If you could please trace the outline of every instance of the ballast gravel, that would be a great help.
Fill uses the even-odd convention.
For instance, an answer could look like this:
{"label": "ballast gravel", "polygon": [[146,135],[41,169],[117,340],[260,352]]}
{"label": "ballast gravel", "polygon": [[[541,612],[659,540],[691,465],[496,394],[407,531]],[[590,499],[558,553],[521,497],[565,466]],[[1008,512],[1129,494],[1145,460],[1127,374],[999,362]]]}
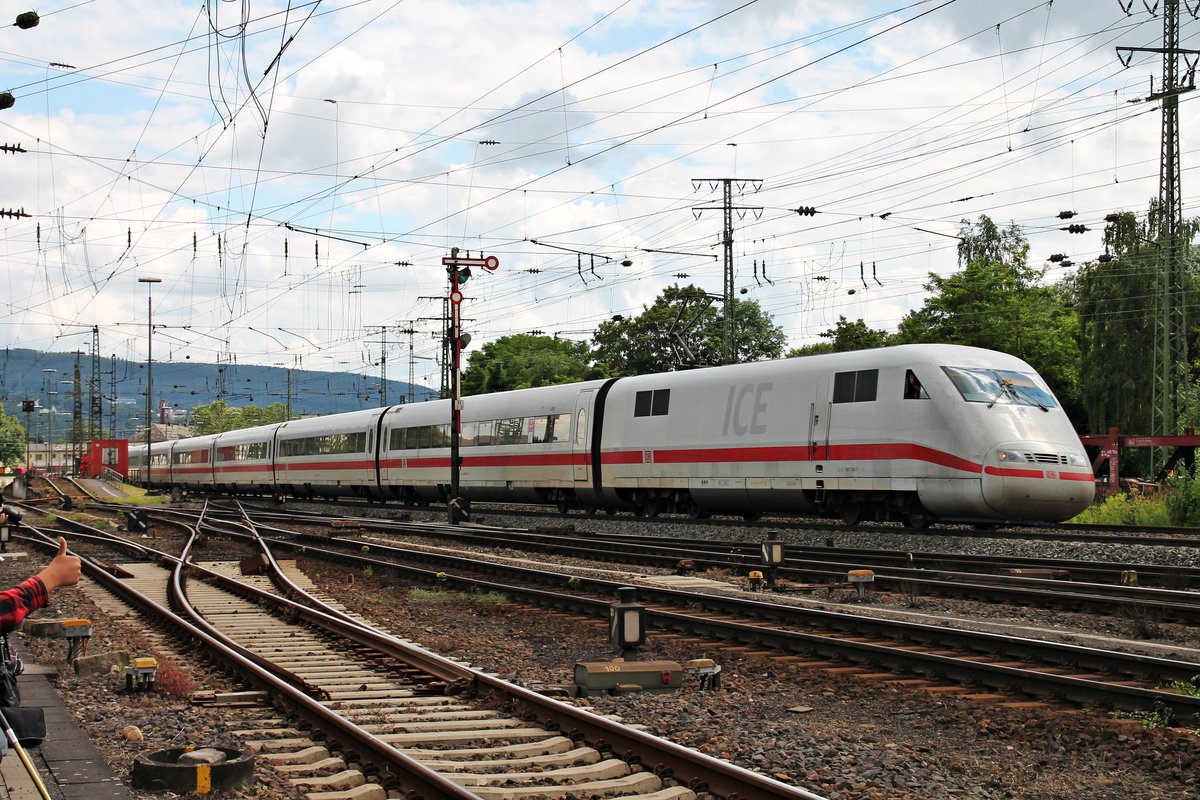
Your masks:
{"label": "ballast gravel", "polygon": [[[722,648],[707,650],[690,641],[651,633],[641,658],[677,660],[711,656],[723,666],[720,689],[705,689],[690,683],[674,693],[590,697],[570,700],[673,740],[834,800],[938,800],[945,798],[1069,800],[1200,799],[1200,737],[1191,729],[1149,728],[1136,721],[1111,719],[1102,711],[1051,705],[1021,708],[970,700],[953,691],[932,693],[876,679],[866,680],[765,655]],[[575,662],[612,659],[605,625],[486,598],[449,594],[306,560],[301,563],[323,590],[383,627],[441,653],[536,689],[570,684]],[[66,667],[63,642],[23,637],[26,658],[59,666],[58,689],[118,775],[126,776],[138,752],[195,744],[227,744],[247,721],[237,710],[193,706],[186,697],[123,693],[123,678],[116,674],[78,678]],[[1185,548],[1153,548],[1133,554],[1116,545],[1085,546],[962,537],[960,541],[908,533],[878,534],[889,542],[854,536],[856,546],[997,553],[1013,547],[1028,556],[1192,564],[1198,554]],[[1045,627],[1066,638],[1083,631],[1121,637],[1120,624],[1103,618],[940,600],[922,610],[979,619],[990,609],[994,620]],[[132,623],[112,620],[77,588],[57,591],[40,617],[87,617],[97,626],[89,652],[136,649],[136,655],[157,655]],[[260,764],[257,788],[228,796],[272,800],[306,797]],[[199,662],[184,663],[199,689],[235,689],[228,679]],[[1195,629],[1166,625],[1158,645],[1187,651],[1198,646]],[[0,579],[10,586],[36,571],[37,564],[9,558],[0,564]],[[134,792],[140,798],[175,797],[169,793]],[[696,538],[696,529],[680,524],[678,535]],[[126,739],[127,726],[138,727],[141,740]],[[676,526],[652,526],[662,536]],[[627,521],[631,533],[644,527]],[[573,518],[580,527],[593,521]]]}

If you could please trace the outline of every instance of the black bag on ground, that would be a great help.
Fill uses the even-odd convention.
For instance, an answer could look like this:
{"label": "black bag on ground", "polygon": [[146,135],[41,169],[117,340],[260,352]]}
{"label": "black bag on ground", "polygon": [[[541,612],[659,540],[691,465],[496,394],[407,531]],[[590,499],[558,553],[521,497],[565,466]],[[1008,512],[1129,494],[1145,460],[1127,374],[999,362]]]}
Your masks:
{"label": "black bag on ground", "polygon": [[0,638],[0,711],[22,746],[38,746],[47,735],[43,708],[20,708],[20,693],[16,678],[23,670],[23,665],[11,648],[7,634]]}
{"label": "black bag on ground", "polygon": [[0,708],[0,712],[14,733],[19,743],[24,747],[35,747],[42,743],[47,734],[44,711],[39,707],[24,708],[19,707]]}

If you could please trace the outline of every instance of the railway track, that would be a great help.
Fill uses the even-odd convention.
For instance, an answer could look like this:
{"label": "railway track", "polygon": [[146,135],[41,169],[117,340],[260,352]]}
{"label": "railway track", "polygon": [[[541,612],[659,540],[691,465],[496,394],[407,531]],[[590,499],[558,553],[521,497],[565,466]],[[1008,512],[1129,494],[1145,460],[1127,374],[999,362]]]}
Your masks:
{"label": "railway track", "polygon": [[[864,522],[854,525],[828,519],[779,514],[764,515],[750,519],[739,517],[696,517],[684,515],[666,515],[650,517],[619,514],[612,518],[622,521],[637,520],[639,524],[650,526],[689,525],[698,529],[750,531],[786,531],[834,536],[850,533],[939,536],[984,539],[1006,538],[1050,542],[1107,543],[1114,544],[1200,548],[1200,535],[1194,527],[1159,527],[1137,528],[1131,526],[1059,523],[1051,525],[1030,523],[986,525],[945,524],[922,528],[908,527],[898,524]],[[562,527],[580,519],[604,520],[608,515],[579,512],[565,514],[542,506],[523,506],[512,504],[473,503],[471,507],[473,520],[515,517],[546,520],[548,527]],[[358,509],[382,507],[379,501],[341,498],[320,500],[320,505],[340,511],[330,512],[331,516],[355,516]],[[244,505],[267,511],[280,509],[278,504],[243,500]],[[401,514],[415,507],[394,504],[390,506]],[[436,513],[437,507],[422,505],[414,508],[427,508]]]}
{"label": "railway track", "polygon": [[[701,794],[733,798],[818,798],[812,794],[681,747],[438,656],[377,629],[314,596],[284,573],[265,545],[256,561],[267,571],[262,577],[246,577],[224,549],[212,562],[213,538],[200,550],[192,536],[177,555],[127,542],[93,530],[85,544],[109,557],[129,547],[126,565],[101,564],[85,555],[85,572],[130,603],[204,646],[272,702],[282,715],[260,719],[260,728],[247,734],[257,749],[310,752],[322,740],[334,743],[352,760],[365,764],[361,781],[375,780],[381,793],[389,789],[427,798],[510,798],[530,794],[646,797],[655,800],[689,800]],[[165,601],[182,610],[178,615],[167,609]],[[323,781],[312,778],[314,792]]]}
{"label": "railway track", "polygon": [[[762,600],[737,593],[674,589],[635,580],[640,598],[647,606],[647,626],[741,646],[755,646],[808,656],[814,663],[830,658],[871,670],[884,669],[888,679],[916,675],[1028,695],[1129,710],[1168,709],[1178,720],[1200,721],[1200,699],[1163,688],[1173,681],[1189,682],[1200,673],[1200,664],[925,624],[853,615]],[[314,558],[336,559],[358,571],[369,568],[375,575],[387,570],[407,581],[421,581],[467,591],[498,592],[524,603],[568,611],[592,618],[606,618],[623,582],[549,572],[541,568],[524,568],[507,559],[491,563],[479,556],[464,557],[388,545],[368,539],[275,532],[271,546]]]}
{"label": "railway track", "polygon": [[[782,586],[817,583],[824,586],[844,584],[851,570],[870,569],[875,589],[913,596],[939,596],[1059,608],[1112,615],[1200,624],[1200,592],[1165,586],[1200,587],[1200,569],[1139,564],[1123,564],[1044,559],[786,546],[784,562],[775,570]],[[328,523],[355,525],[359,530],[404,536],[423,535],[435,540],[470,547],[500,547],[615,563],[648,565],[661,570],[719,571],[745,576],[752,570],[763,570],[760,542],[670,538],[599,533],[578,534],[565,528],[536,530],[401,523],[360,518]],[[254,512],[254,518],[264,524],[294,522],[298,517],[277,512]],[[1135,575],[1133,586],[1122,580]]]}

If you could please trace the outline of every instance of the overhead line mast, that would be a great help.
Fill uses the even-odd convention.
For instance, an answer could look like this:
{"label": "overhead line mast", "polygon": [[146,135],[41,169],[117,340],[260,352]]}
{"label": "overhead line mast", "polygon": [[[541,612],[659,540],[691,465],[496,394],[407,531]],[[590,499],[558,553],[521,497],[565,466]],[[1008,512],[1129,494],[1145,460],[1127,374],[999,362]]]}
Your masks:
{"label": "overhead line mast", "polygon": [[762,206],[734,206],[732,195],[733,185],[737,183],[739,192],[744,191],[747,186],[751,186],[756,193],[761,189],[763,181],[759,179],[715,178],[692,178],[693,191],[698,191],[701,185],[706,183],[714,190],[718,184],[723,186],[723,202],[721,206],[705,206],[693,207],[693,212],[698,218],[705,210],[723,210],[723,232],[722,239],[724,258],[723,300],[724,308],[724,332],[722,346],[722,364],[733,364],[736,355],[735,336],[733,243],[733,212],[738,211],[741,217],[747,212],[755,213],[756,218],[761,215],[763,210]]}
{"label": "overhead line mast", "polygon": [[[1154,375],[1152,395],[1152,433],[1160,435],[1176,434],[1180,416],[1179,394],[1172,387],[1178,370],[1188,370],[1192,361],[1188,343],[1187,305],[1185,295],[1188,283],[1179,238],[1183,218],[1181,192],[1178,95],[1195,89],[1195,72],[1200,51],[1179,48],[1179,0],[1165,0],[1163,11],[1163,39],[1161,48],[1117,47],[1118,57],[1128,67],[1135,52],[1161,53],[1162,57],[1162,77],[1159,92],[1152,88],[1145,101],[1161,100],[1160,178],[1157,213],[1150,221],[1150,233],[1158,243]],[[1185,83],[1180,82],[1179,55],[1184,56],[1187,67]],[[1194,20],[1200,12],[1200,5],[1188,4],[1188,10]],[[1119,2],[1123,11],[1130,14],[1133,2]],[[1155,16],[1156,6],[1146,9]]]}

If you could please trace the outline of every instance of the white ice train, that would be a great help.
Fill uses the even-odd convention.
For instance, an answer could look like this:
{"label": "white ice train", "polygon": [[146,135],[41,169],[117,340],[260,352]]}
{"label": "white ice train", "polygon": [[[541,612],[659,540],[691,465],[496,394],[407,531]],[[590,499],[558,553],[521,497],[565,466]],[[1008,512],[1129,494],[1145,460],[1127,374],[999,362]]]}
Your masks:
{"label": "white ice train", "polygon": [[[1091,464],[1068,418],[1040,376],[1026,362],[1001,352],[951,345],[908,345],[895,347],[586,382],[464,398],[460,436],[460,491],[467,500],[527,502],[651,515],[668,511],[757,515],[767,511],[836,514],[851,523],[864,519],[897,519],[918,527],[939,521],[1067,520],[1088,506],[1094,497]],[[313,497],[355,496],[420,503],[446,500],[450,479],[450,404],[442,400],[319,417],[151,445],[150,483],[158,488]],[[146,446],[130,447],[131,478],[145,483]]]}

